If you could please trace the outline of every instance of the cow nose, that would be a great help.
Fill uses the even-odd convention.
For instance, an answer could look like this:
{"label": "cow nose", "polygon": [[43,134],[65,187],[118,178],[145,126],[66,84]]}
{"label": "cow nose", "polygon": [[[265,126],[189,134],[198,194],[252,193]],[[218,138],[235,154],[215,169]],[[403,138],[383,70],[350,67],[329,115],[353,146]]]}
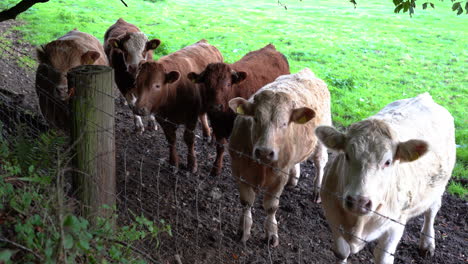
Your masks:
{"label": "cow nose", "polygon": [[132,108],[134,109],[135,114],[142,116],[145,116],[149,114],[149,110],[145,107],[141,107],[139,108],[137,107]]}
{"label": "cow nose", "polygon": [[362,214],[366,214],[367,213],[371,210],[372,206],[372,202],[370,198],[358,195],[359,196],[352,196],[348,195],[345,199],[345,205],[346,209]]}
{"label": "cow nose", "polygon": [[275,154],[273,150],[269,148],[263,147],[257,147],[254,152],[255,158],[258,159],[268,161],[272,161],[274,158]]}
{"label": "cow nose", "polygon": [[135,76],[136,74],[137,69],[137,65],[131,64],[132,65],[128,65],[128,72],[133,75]]}

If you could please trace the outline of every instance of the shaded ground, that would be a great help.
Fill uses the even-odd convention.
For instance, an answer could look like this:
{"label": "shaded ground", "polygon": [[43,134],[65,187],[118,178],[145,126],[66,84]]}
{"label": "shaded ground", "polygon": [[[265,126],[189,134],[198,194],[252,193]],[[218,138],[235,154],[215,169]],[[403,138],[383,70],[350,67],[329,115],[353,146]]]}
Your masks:
{"label": "shaded ground", "polygon": [[[167,235],[162,235],[157,248],[157,241],[146,241],[141,247],[162,263],[174,263],[174,255],[179,254],[183,263],[328,263],[335,261],[331,248],[331,236],[320,206],[310,201],[314,171],[312,162],[308,161],[302,164],[301,178],[297,187],[288,189],[282,195],[277,216],[279,225],[280,247],[271,250],[264,241],[263,222],[265,215],[258,196],[253,213],[254,224],[251,238],[246,249],[238,243],[236,233],[238,221],[241,212],[236,185],[231,177],[229,156],[225,157],[225,166],[221,175],[217,177],[208,176],[215,153],[215,148],[197,137],[197,144],[196,148],[199,160],[199,174],[190,174],[184,170],[186,149],[182,141],[177,142],[181,157],[181,167],[177,173],[164,160],[169,156],[162,131],[146,132],[142,135],[134,135],[131,112],[116,100],[116,128],[115,133],[117,152],[118,189],[120,220],[123,223],[130,221],[132,214],[143,214],[153,220],[163,219],[171,224],[173,232],[171,237]],[[466,252],[468,241],[468,202],[447,194],[443,197],[443,206],[438,215],[435,223],[437,249],[434,257],[425,259],[418,256],[419,231],[422,224],[422,217],[415,218],[408,223],[406,230],[397,250],[395,263],[468,263]],[[11,23],[0,23],[0,40],[6,37],[10,42],[14,51],[8,51],[0,45],[0,88],[24,95],[22,106],[37,112],[37,101],[34,89],[34,65],[19,65],[16,61],[18,55],[31,53],[33,47],[19,42],[19,32],[2,33]],[[358,254],[350,258],[350,263],[371,263],[373,243]],[[201,131],[197,130],[197,134],[201,136]]]}

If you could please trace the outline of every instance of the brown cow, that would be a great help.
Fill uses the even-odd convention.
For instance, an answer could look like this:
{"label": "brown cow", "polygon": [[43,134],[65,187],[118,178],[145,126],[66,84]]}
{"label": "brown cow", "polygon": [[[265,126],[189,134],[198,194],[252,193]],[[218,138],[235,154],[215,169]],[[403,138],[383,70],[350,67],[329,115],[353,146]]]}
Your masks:
{"label": "brown cow", "polygon": [[[147,36],[137,27],[135,25],[128,23],[121,18],[120,18],[105,32],[104,39],[104,49],[109,61],[110,66],[114,68],[115,82],[119,90],[124,97],[134,86],[137,67],[140,62],[144,60],[152,60],[153,56],[153,50],[157,48],[161,42],[159,39],[148,40]],[[142,132],[145,130],[140,116],[134,116],[135,127],[137,131]],[[154,119],[154,116],[151,116],[151,128],[158,129]],[[132,104],[136,100],[132,100],[128,103]]]}
{"label": "brown cow", "polygon": [[81,32],[75,29],[69,32],[65,35],[47,44],[37,48],[37,56],[40,64],[37,70],[36,77],[36,89],[39,99],[39,104],[42,113],[50,125],[67,131],[69,123],[68,105],[68,101],[72,92],[68,90],[67,77],[67,72],[71,69],[78,66],[87,64],[102,65],[108,65],[108,61],[104,52],[102,45],[97,38],[87,33]]}
{"label": "brown cow", "polygon": [[247,100],[240,98],[230,99],[229,106],[239,114],[235,121],[229,144],[229,150],[232,162],[232,173],[238,184],[243,212],[241,216],[239,229],[242,234],[242,241],[244,245],[249,238],[253,221],[251,211],[258,190],[265,190],[263,205],[267,215],[265,222],[265,230],[268,239],[272,241],[272,246],[277,246],[279,242],[278,235],[278,225],[275,215],[279,207],[279,198],[286,184],[296,185],[300,174],[300,163],[312,155],[316,167],[317,173],[315,184],[315,193],[320,186],[323,169],[328,159],[326,149],[318,140],[314,133],[314,129],[319,125],[331,124],[330,95],[326,84],[306,68],[296,74],[284,75],[259,90]]}
{"label": "brown cow", "polygon": [[219,175],[223,166],[224,146],[231,133],[236,115],[229,107],[228,103],[230,99],[237,97],[248,98],[259,89],[265,85],[275,80],[278,76],[290,73],[288,61],[284,55],[277,51],[274,45],[270,44],[260,49],[249,53],[233,64],[219,63],[213,63],[208,65],[205,70],[198,74],[193,72],[188,75],[188,78],[197,83],[203,84],[201,87],[201,93],[204,99],[204,103],[208,110],[208,114],[217,142],[217,155],[211,171],[211,175]]}
{"label": "brown cow", "polygon": [[[194,172],[197,170],[197,163],[194,148],[194,140],[195,136],[193,132],[197,123],[197,117],[207,113],[204,106],[200,92],[196,85],[187,78],[187,74],[194,71],[199,72],[203,70],[209,63],[222,62],[223,58],[218,49],[211,45],[205,40],[200,41],[161,58],[157,61],[149,61],[140,64],[136,80],[136,88],[130,92],[135,94],[137,98],[134,109],[135,113],[141,115],[148,115],[152,113],[157,114],[156,118],[163,129],[170,146],[170,163],[177,167],[179,162],[175,144],[177,124],[185,124],[184,140],[188,147],[188,158],[187,156],[188,169]],[[209,135],[208,127],[204,127],[204,133]]]}

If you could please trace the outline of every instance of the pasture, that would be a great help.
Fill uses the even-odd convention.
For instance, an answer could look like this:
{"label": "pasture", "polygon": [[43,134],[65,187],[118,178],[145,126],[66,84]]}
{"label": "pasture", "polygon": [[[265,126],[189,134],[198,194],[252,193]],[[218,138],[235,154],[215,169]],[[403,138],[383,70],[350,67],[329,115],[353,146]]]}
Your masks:
{"label": "pasture", "polygon": [[[49,42],[74,28],[92,34],[102,41],[105,30],[120,17],[136,25],[151,38],[161,38],[162,44],[155,52],[155,58],[170,53],[204,38],[219,49],[227,62],[234,62],[248,52],[271,43],[288,58],[292,74],[307,66],[328,84],[331,94],[333,124],[341,128],[374,114],[388,103],[398,99],[412,97],[427,91],[431,94],[435,101],[448,109],[456,119],[457,164],[448,191],[466,199],[468,171],[468,123],[466,107],[468,103],[468,34],[465,29],[468,21],[466,16],[457,16],[450,10],[450,2],[436,2],[436,10],[422,10],[418,7],[412,19],[406,14],[393,14],[393,5],[375,0],[360,1],[356,10],[350,3],[339,1],[281,1],[288,6],[287,10],[269,0],[227,1],[180,0],[172,1],[127,1],[128,9],[118,1],[60,0],[36,5],[19,17],[22,22],[0,34],[0,41],[11,46],[17,45],[29,51],[35,46]],[[163,235],[158,250],[152,251],[160,243],[152,240],[141,246],[161,261],[169,260],[175,254],[181,254],[185,263],[323,263],[332,261],[331,238],[320,207],[305,198],[310,196],[315,170],[310,160],[303,165],[302,177],[298,186],[286,191],[280,202],[279,218],[281,243],[279,249],[269,249],[261,238],[263,234],[261,225],[264,215],[259,202],[254,209],[254,238],[249,243],[250,248],[243,248],[234,241],[240,207],[234,181],[231,177],[229,156],[219,178],[208,178],[215,149],[198,138],[196,148],[200,161],[200,174],[194,175],[181,170],[175,174],[171,167],[163,164],[167,152],[162,131],[148,132],[140,136],[134,136],[130,112],[127,107],[117,104],[116,117],[117,172],[119,197],[118,208],[121,223],[129,223],[133,212],[151,217],[155,220],[166,219],[173,227],[173,237]],[[463,251],[466,233],[466,201],[447,194],[442,204],[453,206],[441,209],[436,237],[439,249],[431,263],[460,263],[467,258]],[[418,233],[422,218],[411,221],[397,251],[396,263],[427,263],[424,259],[417,256]],[[352,262],[368,263],[371,258],[371,250],[367,249],[352,258]],[[34,56],[20,56],[20,65],[36,65]],[[33,90],[28,83],[18,79],[20,89]],[[16,1],[7,0],[0,3],[0,9]],[[184,149],[185,145],[179,141],[177,149]],[[186,154],[185,150],[179,153],[182,158]],[[34,75],[26,69],[26,74]]]}
{"label": "pasture", "polygon": [[[105,30],[119,17],[136,24],[151,38],[160,38],[163,44],[155,51],[155,57],[167,54],[204,38],[221,50],[226,62],[234,62],[250,51],[260,48],[271,42],[289,59],[292,73],[308,66],[329,85],[332,95],[332,112],[334,125],[344,126],[370,116],[388,103],[398,99],[410,97],[428,91],[436,101],[448,109],[455,118],[457,133],[457,163],[453,178],[468,178],[468,122],[466,118],[468,83],[467,65],[468,49],[468,34],[465,29],[468,22],[467,16],[457,16],[451,11],[449,2],[438,2],[435,10],[417,8],[413,19],[407,14],[393,14],[393,4],[376,1],[360,2],[357,9],[341,1],[283,1],[288,6],[287,10],[268,0],[252,1],[142,1],[129,2],[128,9],[119,2],[100,2],[79,0],[72,3],[62,1],[37,5],[19,17],[29,22],[15,28],[24,34],[24,40],[34,45],[43,44],[62,35],[73,28],[92,34],[102,41]],[[466,180],[450,183],[449,191],[466,196]],[[0,6],[6,6],[14,1],[6,0]]]}

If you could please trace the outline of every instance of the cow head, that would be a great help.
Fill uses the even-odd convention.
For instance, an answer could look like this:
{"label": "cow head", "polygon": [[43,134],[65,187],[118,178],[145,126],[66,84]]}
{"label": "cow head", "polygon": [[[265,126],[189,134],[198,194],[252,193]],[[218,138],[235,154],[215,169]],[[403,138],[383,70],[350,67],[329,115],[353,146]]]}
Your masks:
{"label": "cow head", "polygon": [[191,72],[187,75],[188,79],[197,84],[202,84],[201,89],[201,93],[205,100],[204,104],[211,110],[218,111],[223,111],[227,110],[229,97],[232,93],[232,86],[241,82],[246,79],[248,73],[240,71],[239,72],[232,70],[228,64],[224,63],[211,63],[199,74]]}
{"label": "cow head", "polygon": [[364,215],[376,210],[383,205],[390,186],[390,181],[396,176],[395,172],[396,168],[400,162],[411,162],[418,159],[428,151],[428,144],[424,141],[415,139],[404,142],[398,142],[390,127],[385,122],[374,119],[369,119],[354,124],[349,127],[347,133],[341,133],[332,127],[326,126],[321,126],[316,129],[316,134],[322,143],[328,148],[341,152],[337,158],[343,166],[341,171],[344,175],[340,175],[343,186],[343,207],[350,212],[360,215]]}
{"label": "cow head", "polygon": [[152,51],[160,45],[161,41],[158,39],[154,39],[149,41],[145,34],[141,32],[133,32],[124,34],[116,38],[112,38],[108,39],[108,45],[114,50],[123,54],[124,61],[128,72],[134,77],[136,76],[138,66],[141,61],[149,59],[152,59]]}
{"label": "cow head", "polygon": [[54,89],[54,97],[64,100],[68,99],[68,93],[67,72],[73,68],[81,65],[94,64],[96,60],[100,57],[100,53],[98,51],[90,50],[86,50],[73,40],[55,40],[44,46],[37,47],[37,55],[39,63],[48,65],[51,70],[55,72],[59,76],[56,81],[56,89]]}
{"label": "cow head", "polygon": [[235,112],[241,115],[249,116],[253,118],[253,125],[251,133],[252,137],[252,142],[254,143],[252,156],[264,163],[272,163],[278,161],[280,148],[288,137],[287,137],[292,128],[292,124],[297,124],[302,125],[306,123],[315,116],[315,112],[311,109],[307,107],[301,107],[297,108],[288,94],[280,92],[276,93],[266,90],[255,95],[252,103],[240,97],[229,100],[229,107]]}
{"label": "cow head", "polygon": [[127,93],[127,101],[134,102],[133,110],[135,114],[144,116],[149,115],[157,102],[164,100],[171,91],[169,85],[179,80],[180,78],[180,72],[176,71],[167,71],[162,64],[155,61],[149,61],[140,63],[137,74],[134,89]]}

